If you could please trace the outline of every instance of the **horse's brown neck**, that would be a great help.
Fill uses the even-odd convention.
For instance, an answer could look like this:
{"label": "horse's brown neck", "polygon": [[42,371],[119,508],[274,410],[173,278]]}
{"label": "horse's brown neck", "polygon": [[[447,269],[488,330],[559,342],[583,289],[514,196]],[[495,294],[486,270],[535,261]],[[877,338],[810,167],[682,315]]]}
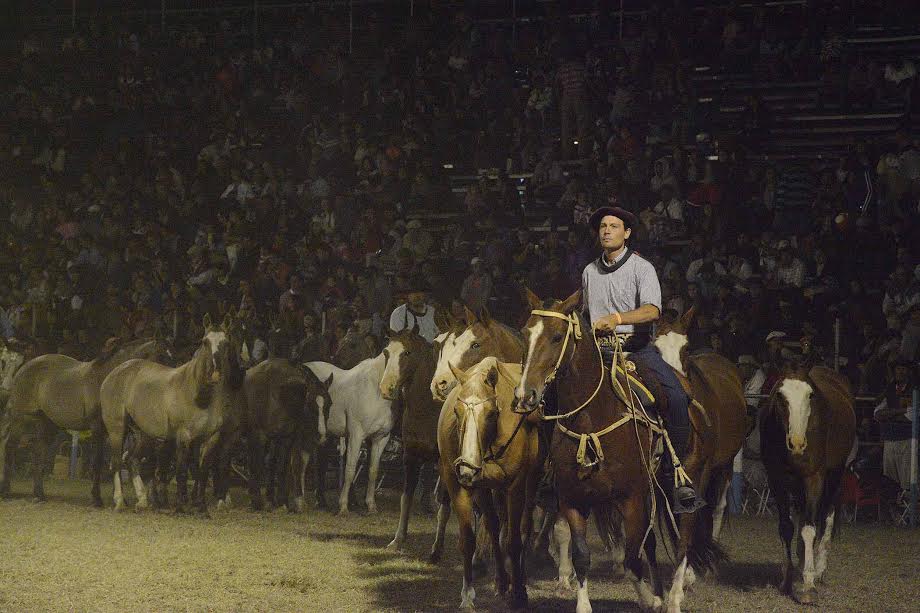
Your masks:
{"label": "horse's brown neck", "polygon": [[[559,401],[558,411],[562,413],[572,410],[588,400],[596,387],[601,377],[605,378],[610,375],[606,370],[602,371],[601,357],[591,335],[590,328],[585,322],[581,322],[584,333],[581,339],[575,340],[572,335],[569,342],[575,344],[572,355],[568,362],[564,360],[556,376]],[[600,390],[595,400],[585,407],[585,411],[601,405],[598,401],[604,399],[608,393],[612,396],[609,385],[601,383]]]}
{"label": "horse's brown neck", "polygon": [[493,323],[490,327],[490,331],[497,345],[493,351],[488,352],[488,354],[494,356],[501,361],[506,362],[518,363],[522,360],[525,347],[522,339],[513,334],[512,330],[508,329],[503,326]]}

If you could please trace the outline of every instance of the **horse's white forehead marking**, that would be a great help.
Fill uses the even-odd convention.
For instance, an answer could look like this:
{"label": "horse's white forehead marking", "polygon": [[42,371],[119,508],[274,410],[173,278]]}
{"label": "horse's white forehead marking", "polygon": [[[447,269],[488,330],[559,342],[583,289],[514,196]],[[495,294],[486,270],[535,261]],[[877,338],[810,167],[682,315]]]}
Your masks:
{"label": "horse's white forehead marking", "polygon": [[208,341],[212,354],[216,354],[222,342],[226,341],[226,333],[222,331],[210,331],[205,334],[204,339]]}
{"label": "horse's white forehead marking", "polygon": [[[460,335],[453,338],[450,343],[446,343],[442,351],[438,366],[438,369],[447,368],[447,363],[449,362],[458,368],[462,368],[462,358],[471,345],[475,338],[471,330],[468,329]],[[453,378],[451,373],[450,379]]]}
{"label": "horse's white forehead marking", "polygon": [[683,348],[687,345],[688,339],[686,335],[678,333],[672,330],[666,334],[657,338],[655,344],[661,352],[663,360],[673,368],[682,374],[685,375],[680,355]]}
{"label": "horse's white forehead marking", "polygon": [[318,410],[322,412],[325,406],[325,398],[321,395],[320,395],[316,397],[316,402]]}
{"label": "horse's white forehead marking", "polygon": [[784,379],[777,391],[786,399],[789,410],[789,436],[795,440],[804,441],[806,434],[808,421],[811,410],[810,400],[813,393],[813,388],[807,382],[796,379]]}
{"label": "horse's white forehead marking", "polygon": [[444,332],[435,337],[434,342],[437,343],[444,344],[446,340],[452,333],[450,332]]}
{"label": "horse's white forehead marking", "polygon": [[542,319],[537,319],[536,322],[527,328],[528,347],[527,360],[522,373],[521,381],[522,383],[527,380],[530,365],[535,349],[537,340],[542,336],[544,328],[544,323]]}
{"label": "horse's white forehead marking", "polygon": [[400,355],[405,350],[405,346],[403,342],[396,339],[392,339],[388,344],[388,348],[390,352],[391,357],[396,357]]}

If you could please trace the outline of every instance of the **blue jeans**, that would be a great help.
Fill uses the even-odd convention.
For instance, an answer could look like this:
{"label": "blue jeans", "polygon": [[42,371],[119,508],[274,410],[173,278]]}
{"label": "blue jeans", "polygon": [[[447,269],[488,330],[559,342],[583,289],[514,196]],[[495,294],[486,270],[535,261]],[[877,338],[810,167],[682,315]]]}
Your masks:
{"label": "blue jeans", "polygon": [[[663,359],[658,349],[650,343],[645,346],[630,353],[628,359],[634,362],[641,371],[651,372],[657,380],[663,392],[667,397],[667,412],[665,416],[665,425],[677,453],[682,457],[685,453],[690,431],[690,423],[688,409],[690,398],[684,390],[673,369]],[[605,361],[609,362],[610,356],[605,352]]]}

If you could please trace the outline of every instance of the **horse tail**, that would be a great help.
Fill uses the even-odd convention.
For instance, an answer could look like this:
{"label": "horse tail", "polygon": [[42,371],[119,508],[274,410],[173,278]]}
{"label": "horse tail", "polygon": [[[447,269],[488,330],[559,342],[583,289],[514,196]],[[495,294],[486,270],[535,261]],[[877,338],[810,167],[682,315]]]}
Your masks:
{"label": "horse tail", "polygon": [[606,547],[613,550],[621,546],[623,541],[622,518],[612,504],[601,504],[592,508],[594,515],[597,529]]}

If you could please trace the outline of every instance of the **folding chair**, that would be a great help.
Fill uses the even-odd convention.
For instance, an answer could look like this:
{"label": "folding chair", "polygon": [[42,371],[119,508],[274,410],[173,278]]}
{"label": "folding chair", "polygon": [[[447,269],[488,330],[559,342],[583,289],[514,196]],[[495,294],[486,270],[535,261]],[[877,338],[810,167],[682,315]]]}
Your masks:
{"label": "folding chair", "polygon": [[843,474],[841,485],[841,505],[852,507],[851,523],[857,520],[859,508],[875,506],[877,514],[877,521],[881,522],[881,497],[878,484],[868,479],[861,480],[852,470],[848,469]]}

